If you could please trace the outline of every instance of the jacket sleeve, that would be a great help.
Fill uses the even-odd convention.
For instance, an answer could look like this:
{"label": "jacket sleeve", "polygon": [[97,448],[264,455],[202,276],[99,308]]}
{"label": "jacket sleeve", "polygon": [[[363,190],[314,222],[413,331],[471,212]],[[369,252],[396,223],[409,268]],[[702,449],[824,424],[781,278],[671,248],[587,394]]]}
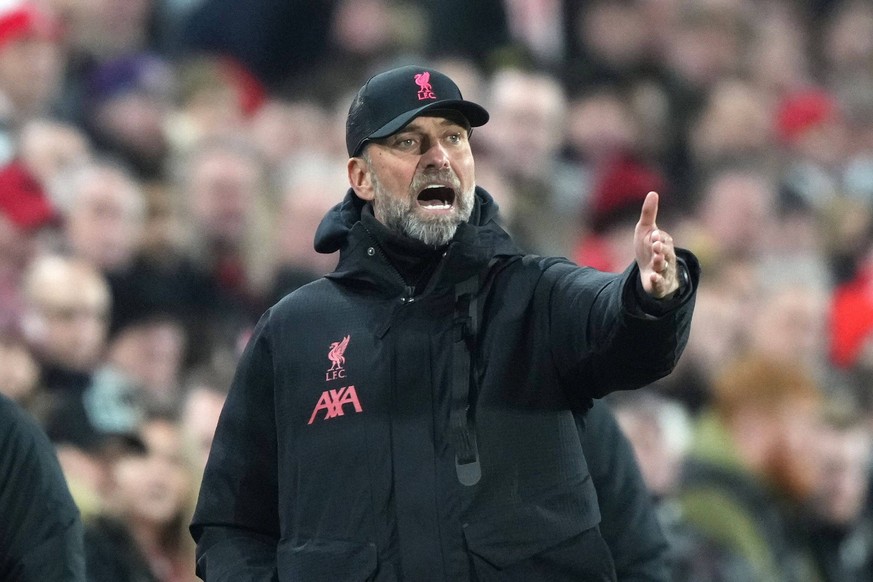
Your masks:
{"label": "jacket sleeve", "polygon": [[632,446],[621,430],[609,407],[603,401],[597,401],[585,416],[577,413],[576,418],[582,446],[596,491],[601,514],[600,531],[612,554],[618,579],[624,582],[666,582],[670,581],[669,560],[669,545],[660,525],[652,498],[639,469]]}
{"label": "jacket sleeve", "polygon": [[52,444],[35,420],[8,398],[0,395],[0,517],[0,579],[33,582],[48,580],[62,582],[85,582],[85,562],[82,524],[78,510],[69,491]]}
{"label": "jacket sleeve", "polygon": [[197,573],[206,582],[230,581],[247,582],[276,580],[276,548],[279,537],[277,448],[273,390],[273,361],[267,332],[270,312],[262,317],[241,357],[234,379],[217,426],[190,529],[196,543]]}
{"label": "jacket sleeve", "polygon": [[675,299],[665,302],[666,310],[656,315],[648,313],[640,303],[636,287],[640,274],[634,263],[623,274],[613,274],[562,264],[553,266],[546,271],[549,311],[549,336],[553,359],[563,382],[572,391],[583,391],[572,396],[600,397],[617,390],[634,389],[647,385],[669,374],[675,367],[688,339],[700,269],[696,258],[688,251],[677,249],[677,253],[686,263],[690,278],[689,286]]}

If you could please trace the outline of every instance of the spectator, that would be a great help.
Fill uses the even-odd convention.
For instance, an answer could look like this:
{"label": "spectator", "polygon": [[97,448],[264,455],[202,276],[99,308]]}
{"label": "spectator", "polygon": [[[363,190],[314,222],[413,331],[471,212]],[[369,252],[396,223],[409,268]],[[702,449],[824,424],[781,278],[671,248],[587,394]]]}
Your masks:
{"label": "spectator", "polygon": [[92,146],[85,132],[77,126],[51,117],[37,117],[27,121],[21,128],[19,139],[18,156],[23,166],[28,169],[39,184],[50,191],[56,179],[71,168],[87,161],[92,155]]}
{"label": "spectator", "polygon": [[743,557],[753,569],[754,575],[746,579],[751,582],[816,581],[819,577],[808,542],[798,529],[802,505],[813,495],[815,480],[815,438],[822,394],[812,378],[798,361],[793,364],[750,353],[738,358],[715,379],[712,403],[698,421],[687,463],[683,469],[678,496],[684,520],[706,539],[720,549]]}
{"label": "spectator", "polygon": [[311,81],[319,66],[326,66],[332,20],[338,0],[330,0],[315,3],[298,0],[276,3],[265,0],[253,0],[241,5],[232,0],[204,0],[187,13],[181,29],[181,54],[194,55],[204,53],[233,57],[254,73],[269,91],[279,91],[291,84],[295,89]]}
{"label": "spectator", "polygon": [[[690,426],[688,413],[678,401],[661,396],[656,392],[613,393],[605,401],[613,412],[619,427],[627,435],[627,439],[639,463],[641,476],[652,499],[658,524],[664,530],[669,549],[664,558],[664,567],[671,582],[709,582],[751,579],[751,568],[742,557],[698,534],[685,520],[678,499],[680,472],[690,446]],[[602,524],[605,531],[622,527],[614,521]],[[639,572],[642,577],[650,572]]]}
{"label": "spectator", "polygon": [[192,548],[185,530],[194,479],[182,457],[178,423],[173,418],[152,415],[144,421],[138,435],[129,439],[129,443],[109,463],[109,479],[106,511],[86,524],[85,544],[90,582],[186,582],[195,580],[191,555]]}
{"label": "spectator", "polygon": [[[698,310],[693,321],[688,345],[682,359],[674,372],[657,385],[657,390],[670,398],[683,404],[687,413],[695,418],[711,400],[713,382],[745,347],[747,329],[743,317],[751,311],[747,308],[754,295],[755,274],[750,266],[742,262],[726,264],[716,269],[708,269],[706,278],[699,287],[697,302]],[[731,286],[724,282],[730,280]]]}
{"label": "spectator", "polygon": [[782,202],[790,208],[807,208],[816,213],[820,213],[833,206],[839,197],[843,195],[845,172],[844,164],[848,153],[848,135],[843,109],[836,96],[822,87],[805,87],[793,91],[782,97],[777,107],[776,127],[785,162],[780,181]]}
{"label": "spectator", "polygon": [[107,158],[90,160],[70,168],[55,178],[52,194],[63,214],[63,240],[69,253],[94,265],[111,279],[123,277],[139,253],[145,224],[147,201],[139,183],[124,166]]}
{"label": "spectator", "polygon": [[161,183],[167,170],[166,166],[170,148],[170,140],[165,123],[174,110],[175,84],[176,78],[174,69],[168,61],[152,53],[134,53],[107,60],[91,70],[86,78],[82,124],[98,151],[120,158],[136,172],[137,177],[149,183]]}
{"label": "spectator", "polygon": [[296,158],[309,155],[318,156],[332,156],[331,149],[320,143],[324,136],[325,129],[331,122],[329,113],[323,105],[316,101],[292,101],[275,99],[266,103],[252,117],[249,126],[250,135],[272,170],[281,172],[283,166]]}
{"label": "spectator", "polygon": [[816,456],[820,464],[816,488],[811,504],[811,541],[817,562],[827,582],[861,582],[873,579],[873,519],[866,501],[870,500],[871,470],[873,463],[873,435],[864,415],[859,412],[859,406],[849,398],[832,398],[832,403],[825,410],[822,429],[819,434]]}
{"label": "spectator", "polygon": [[16,332],[20,325],[24,302],[22,289],[24,272],[32,259],[47,247],[45,233],[53,231],[57,221],[56,208],[32,173],[20,162],[13,162],[0,169],[0,329],[5,333]]}
{"label": "spectator", "polygon": [[178,317],[166,312],[144,310],[126,319],[116,327],[109,343],[107,361],[115,368],[138,385],[138,395],[144,406],[158,410],[177,410],[182,400],[181,382],[187,354],[189,339],[184,322]]}
{"label": "spectator", "polygon": [[264,308],[265,295],[270,281],[272,263],[268,248],[272,236],[270,218],[273,214],[273,199],[265,160],[249,141],[242,138],[205,139],[192,149],[181,164],[176,194],[187,222],[188,237],[187,250],[192,258],[205,268],[228,304],[233,305],[241,318],[247,321],[257,318],[257,313]]}
{"label": "spectator", "polygon": [[132,429],[139,420],[140,414],[135,395],[135,388],[129,380],[104,364],[111,300],[109,287],[103,275],[90,263],[57,255],[44,255],[35,260],[29,267],[24,280],[24,293],[27,301],[22,323],[24,334],[40,365],[42,376],[40,417],[51,440],[59,445],[68,445],[81,451],[96,454],[106,433],[124,432]]}
{"label": "spectator", "polygon": [[558,212],[568,198],[578,197],[578,178],[574,166],[561,157],[567,110],[567,98],[558,80],[548,73],[504,67],[493,74],[487,96],[492,117],[489,124],[481,129],[481,142],[478,146],[486,158],[515,182],[517,224],[511,225],[527,248],[537,252],[556,252],[560,248],[566,248],[576,224],[569,213]]}
{"label": "spectator", "polygon": [[66,56],[61,41],[61,27],[52,14],[44,10],[40,3],[28,0],[10,0],[0,8],[0,78],[0,109],[5,110],[1,115],[9,126],[17,129],[26,121],[34,117],[51,113],[61,89]]}
{"label": "spectator", "polygon": [[788,364],[800,361],[826,390],[829,373],[827,365],[827,346],[828,304],[830,284],[826,268],[812,260],[797,263],[781,257],[759,263],[758,283],[750,300],[754,302],[754,313],[744,320],[745,345],[748,349]]}
{"label": "spectator", "polygon": [[666,214],[670,204],[671,192],[664,175],[654,168],[629,155],[618,154],[612,160],[606,161],[594,171],[592,189],[584,206],[583,219],[585,229],[577,242],[574,257],[577,263],[610,272],[619,272],[633,255],[633,247],[619,233],[633,227],[636,220],[634,209],[641,203],[645,192],[653,189],[661,194]]}
{"label": "spectator", "polygon": [[199,479],[202,475],[211,447],[215,429],[231,383],[233,374],[233,364],[222,360],[212,365],[205,365],[192,371],[186,381],[180,415],[180,425],[183,447],[191,461],[192,467]]}
{"label": "spectator", "polygon": [[[264,117],[277,122],[273,114],[276,108],[276,102],[269,100],[265,89],[258,79],[241,64],[229,57],[214,55],[198,55],[187,57],[176,62],[175,71],[178,89],[176,106],[167,119],[165,128],[175,155],[183,155],[188,149],[201,140],[238,135],[247,130],[247,124],[253,121],[264,106],[270,106]],[[287,132],[293,134],[296,130],[295,126],[278,122],[259,129],[263,131],[283,135]],[[299,122],[317,123],[316,119],[303,119]]]}
{"label": "spectator", "polygon": [[772,174],[753,163],[731,163],[711,169],[700,181],[700,192],[694,205],[691,226],[692,232],[685,235],[691,237],[696,250],[701,253],[701,259],[706,265],[717,264],[723,261],[741,259],[755,261],[765,250],[768,236],[775,228],[777,217],[777,190]]}
{"label": "spectator", "polygon": [[331,270],[338,259],[335,255],[318,253],[311,246],[322,218],[332,205],[331,194],[345,186],[341,171],[344,162],[329,157],[299,155],[288,160],[279,179],[282,199],[281,212],[277,220],[276,237],[277,270],[273,290],[270,295],[272,302],[278,301],[287,293],[306,283],[310,282]]}

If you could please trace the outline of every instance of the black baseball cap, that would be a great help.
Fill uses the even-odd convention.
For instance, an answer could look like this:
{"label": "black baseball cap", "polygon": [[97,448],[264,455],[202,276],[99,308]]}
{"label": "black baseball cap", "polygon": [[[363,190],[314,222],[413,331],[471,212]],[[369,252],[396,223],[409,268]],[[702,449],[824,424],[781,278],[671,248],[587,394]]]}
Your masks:
{"label": "black baseball cap", "polygon": [[404,66],[380,73],[370,78],[357,93],[350,107],[346,124],[346,138],[348,154],[352,157],[359,155],[367,141],[390,136],[400,130],[416,117],[428,111],[439,110],[454,110],[462,114],[472,127],[482,126],[489,120],[489,114],[482,106],[463,99],[459,88],[449,77],[435,70],[419,66]]}

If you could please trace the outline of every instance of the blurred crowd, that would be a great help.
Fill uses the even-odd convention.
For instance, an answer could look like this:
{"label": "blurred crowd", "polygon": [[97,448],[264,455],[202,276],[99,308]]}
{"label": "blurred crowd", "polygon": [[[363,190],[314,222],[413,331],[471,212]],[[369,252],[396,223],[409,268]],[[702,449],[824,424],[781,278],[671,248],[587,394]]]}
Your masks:
{"label": "blurred crowd", "polygon": [[873,205],[873,3],[866,0],[352,0],[1,0],[0,5],[0,389],[34,415],[52,440],[85,524],[90,580],[193,581],[193,547],[186,530],[211,438],[240,351],[261,313],[288,292],[331,270],[336,258],[313,251],[312,238],[322,216],[347,190],[344,123],[353,92],[372,74],[398,64],[423,63],[450,74],[467,98],[487,107],[492,121],[473,132],[477,182],[496,197],[506,227],[529,252],[560,255],[604,270],[621,271],[632,261],[632,227],[648,190],[662,193],[659,223],[702,260],[703,274],[690,342],[676,372],[650,388],[607,398],[633,445],[673,548],[676,581],[873,581]]}

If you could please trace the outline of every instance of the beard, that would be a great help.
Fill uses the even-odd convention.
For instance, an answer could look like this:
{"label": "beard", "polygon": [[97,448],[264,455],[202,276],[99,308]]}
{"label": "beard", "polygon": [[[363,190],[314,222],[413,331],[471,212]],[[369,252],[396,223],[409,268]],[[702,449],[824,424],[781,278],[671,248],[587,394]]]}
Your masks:
{"label": "beard", "polygon": [[[462,193],[460,181],[452,170],[447,169],[416,175],[406,196],[400,196],[389,193],[384,189],[375,172],[371,172],[374,191],[373,207],[376,218],[390,229],[435,248],[447,245],[455,235],[458,225],[469,220],[473,209],[475,185]],[[456,194],[453,201],[451,213],[429,216],[428,211],[420,207],[417,196],[426,186],[435,181],[450,184]]]}

